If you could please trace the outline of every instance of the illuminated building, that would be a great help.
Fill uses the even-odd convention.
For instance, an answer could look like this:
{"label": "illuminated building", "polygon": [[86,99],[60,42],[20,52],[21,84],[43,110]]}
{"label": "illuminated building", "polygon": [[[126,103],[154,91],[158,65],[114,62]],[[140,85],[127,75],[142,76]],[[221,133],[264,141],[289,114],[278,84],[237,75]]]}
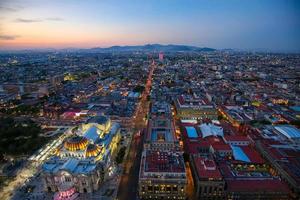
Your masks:
{"label": "illuminated building", "polygon": [[178,153],[167,151],[155,151],[147,150],[143,152],[142,157],[140,168],[139,177],[139,195],[141,199],[186,199],[186,187],[187,181],[184,161],[182,155]]}
{"label": "illuminated building", "polygon": [[223,107],[219,109],[220,114],[226,119],[234,126],[236,127],[240,127],[241,124],[247,122],[249,122],[254,119],[252,114],[247,113],[245,109],[244,111],[244,108],[239,106],[221,106]]}
{"label": "illuminated building", "polygon": [[186,199],[186,188],[187,182],[185,165],[178,141],[175,134],[174,122],[173,122],[171,109],[169,104],[164,102],[156,102],[151,105],[150,118],[148,122],[148,129],[141,160],[139,175],[139,197],[142,199]]}
{"label": "illuminated building", "polygon": [[218,115],[217,111],[213,105],[209,105],[205,100],[199,97],[195,94],[191,95],[182,95],[175,101],[175,105],[177,113],[177,115],[181,120],[183,122],[188,122],[195,121],[203,119],[217,119]]}
{"label": "illuminated building", "polygon": [[71,199],[79,193],[92,192],[98,190],[101,183],[105,178],[109,169],[113,165],[112,161],[117,151],[117,145],[121,137],[120,134],[120,128],[119,124],[110,122],[112,121],[104,116],[99,116],[89,119],[86,124],[81,124],[74,132],[71,136],[66,139],[60,147],[56,149],[53,156],[42,166],[42,175],[45,185],[45,190],[51,192],[56,192],[55,197],[57,199]]}
{"label": "illuminated building", "polygon": [[193,177],[195,185],[195,190],[197,198],[202,199],[224,199],[224,196],[225,182],[216,164],[213,159],[206,158],[195,156],[191,156],[191,164]]}
{"label": "illuminated building", "polygon": [[174,123],[172,118],[170,105],[164,102],[157,102],[152,105],[150,116],[150,118],[148,121],[148,126],[146,140],[144,144],[145,149],[158,150],[156,151],[163,150],[179,150],[179,142],[176,137],[175,132]]}
{"label": "illuminated building", "polygon": [[272,101],[273,104],[280,104],[287,105],[289,101],[287,100],[289,99],[283,99],[279,98],[277,99],[273,98]]}

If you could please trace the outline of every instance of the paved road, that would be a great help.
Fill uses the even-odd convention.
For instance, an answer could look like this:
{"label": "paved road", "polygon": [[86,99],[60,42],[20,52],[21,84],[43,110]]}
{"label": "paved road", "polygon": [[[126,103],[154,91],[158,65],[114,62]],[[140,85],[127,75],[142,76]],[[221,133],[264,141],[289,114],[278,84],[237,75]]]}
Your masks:
{"label": "paved road", "polygon": [[132,200],[136,199],[137,190],[138,186],[139,168],[143,143],[142,142],[141,135],[141,137],[133,139],[133,141],[131,145],[131,148],[130,153],[124,167],[124,173],[121,178],[121,180],[119,186],[118,194],[117,196],[119,200],[128,200],[128,199]]}
{"label": "paved road", "polygon": [[140,106],[136,109],[138,109],[133,129],[136,132],[132,133],[134,134],[139,131],[142,131],[140,136],[133,135],[131,144],[128,156],[124,163],[124,173],[121,178],[118,191],[117,200],[135,200],[137,196],[138,183],[139,173],[139,169],[143,145],[144,131],[146,124],[144,120],[145,115],[149,112],[149,102],[147,101],[147,97],[150,93],[152,83],[152,79],[153,71],[155,66],[151,64],[146,84],[145,90],[142,96],[140,102]]}

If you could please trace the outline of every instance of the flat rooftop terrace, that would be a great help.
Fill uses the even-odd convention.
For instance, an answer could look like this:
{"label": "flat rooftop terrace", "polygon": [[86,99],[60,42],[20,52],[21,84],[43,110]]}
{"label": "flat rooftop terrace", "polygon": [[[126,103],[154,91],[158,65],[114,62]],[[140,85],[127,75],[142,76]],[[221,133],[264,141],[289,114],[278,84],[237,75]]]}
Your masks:
{"label": "flat rooftop terrace", "polygon": [[144,173],[145,172],[168,173],[185,173],[185,166],[183,158],[183,156],[178,153],[171,152],[147,151],[145,153]]}

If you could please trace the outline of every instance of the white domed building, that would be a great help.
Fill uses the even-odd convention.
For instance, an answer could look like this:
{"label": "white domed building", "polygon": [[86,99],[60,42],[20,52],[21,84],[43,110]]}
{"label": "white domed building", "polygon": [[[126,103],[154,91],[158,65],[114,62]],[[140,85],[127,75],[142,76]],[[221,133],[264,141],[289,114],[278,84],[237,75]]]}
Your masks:
{"label": "white domed building", "polygon": [[88,120],[86,124],[81,124],[75,133],[66,139],[61,146],[57,148],[52,157],[48,160],[45,163],[42,167],[42,176],[45,184],[45,190],[49,192],[56,192],[54,199],[74,199],[78,193],[90,193],[99,189],[99,186],[108,170],[113,163],[112,161],[115,156],[120,139],[120,125],[117,123],[112,123],[110,119],[104,116],[98,116]]}

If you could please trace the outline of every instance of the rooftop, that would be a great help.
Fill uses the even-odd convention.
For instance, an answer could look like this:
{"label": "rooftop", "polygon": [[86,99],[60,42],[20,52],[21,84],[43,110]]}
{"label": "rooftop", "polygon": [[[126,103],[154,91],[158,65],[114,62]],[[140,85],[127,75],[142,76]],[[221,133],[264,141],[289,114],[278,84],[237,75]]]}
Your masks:
{"label": "rooftop", "polygon": [[86,122],[88,123],[92,123],[103,124],[108,123],[106,122],[110,119],[104,116],[96,116],[91,118]]}
{"label": "rooftop", "polygon": [[191,138],[197,138],[198,136],[196,129],[192,126],[186,126],[185,128],[187,132],[188,137]]}
{"label": "rooftop", "polygon": [[202,134],[202,137],[205,138],[205,137],[214,135],[215,136],[221,136],[225,135],[223,133],[223,128],[219,126],[217,126],[213,124],[210,124],[204,123],[199,126]]}
{"label": "rooftop", "polygon": [[92,141],[95,142],[96,142],[96,141],[99,137],[98,131],[102,131],[97,128],[98,127],[93,126],[91,127],[84,133],[83,137],[87,138],[87,139]]}
{"label": "rooftop", "polygon": [[239,146],[232,145],[231,147],[233,151],[233,156],[235,159],[236,160],[242,161],[245,162],[251,162],[247,155],[244,152]]}
{"label": "rooftop", "polygon": [[288,186],[281,181],[279,180],[228,180],[227,182],[226,180],[227,186],[227,190],[230,192],[258,192],[262,191],[267,192],[275,192],[273,193],[280,192],[284,192],[289,193],[289,189]]}
{"label": "rooftop", "polygon": [[146,151],[145,160],[145,172],[161,172],[180,173],[185,173],[184,161],[182,156],[178,153],[168,152],[150,151]]}
{"label": "rooftop", "polygon": [[198,95],[192,94],[194,95],[181,95],[177,100],[177,104],[181,107],[195,107],[193,108],[202,107],[213,108],[213,106],[207,104],[207,100],[205,98],[197,96]]}
{"label": "rooftop", "polygon": [[151,114],[161,115],[164,114],[170,114],[171,112],[170,104],[169,104],[166,102],[154,102],[151,108]]}
{"label": "rooftop", "polygon": [[222,176],[213,159],[209,159],[201,157],[194,157],[193,159],[195,164],[198,175],[201,180],[201,178],[208,179],[222,179]]}
{"label": "rooftop", "polygon": [[300,130],[293,126],[287,125],[281,125],[273,127],[282,134],[286,136],[287,138],[292,139],[296,139],[296,138],[300,139]]}
{"label": "rooftop", "polygon": [[243,135],[226,135],[223,137],[225,141],[237,141],[241,142],[244,141],[248,142],[250,141],[248,137]]}
{"label": "rooftop", "polygon": [[64,170],[69,172],[70,173],[81,174],[85,174],[89,173],[95,169],[96,168],[96,164],[95,163],[91,163],[85,160],[79,160],[74,158],[65,160],[58,159],[56,158],[52,158],[52,159],[46,162],[42,167],[44,172],[53,173],[55,173],[60,170]]}

